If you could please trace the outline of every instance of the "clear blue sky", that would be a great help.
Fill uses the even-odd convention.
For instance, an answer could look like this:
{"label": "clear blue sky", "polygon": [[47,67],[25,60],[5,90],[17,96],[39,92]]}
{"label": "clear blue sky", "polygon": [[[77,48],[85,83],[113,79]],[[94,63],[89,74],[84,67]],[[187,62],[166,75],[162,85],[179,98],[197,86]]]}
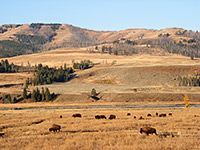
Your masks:
{"label": "clear blue sky", "polygon": [[162,28],[176,27],[200,31],[200,0],[0,0],[1,4],[0,13],[0,25],[5,24],[18,24],[41,23],[58,23],[71,24],[80,27],[95,30],[121,30],[131,28],[164,29]]}

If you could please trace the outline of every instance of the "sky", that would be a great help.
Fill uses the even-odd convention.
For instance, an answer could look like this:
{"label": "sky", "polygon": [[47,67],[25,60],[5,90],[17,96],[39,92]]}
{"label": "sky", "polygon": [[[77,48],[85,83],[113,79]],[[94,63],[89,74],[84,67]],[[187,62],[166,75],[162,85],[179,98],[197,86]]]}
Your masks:
{"label": "sky", "polygon": [[93,30],[106,31],[116,31],[133,28],[160,29],[169,28],[173,27],[182,28],[195,31],[200,31],[200,0],[0,0],[0,6],[1,4],[0,13],[0,25],[7,24],[19,24],[42,23],[55,23],[70,24],[76,26]]}

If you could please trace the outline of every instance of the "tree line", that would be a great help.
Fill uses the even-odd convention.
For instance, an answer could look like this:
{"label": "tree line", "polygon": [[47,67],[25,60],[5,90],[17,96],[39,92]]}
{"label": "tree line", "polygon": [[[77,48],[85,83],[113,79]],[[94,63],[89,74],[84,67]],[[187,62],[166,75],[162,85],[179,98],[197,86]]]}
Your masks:
{"label": "tree line", "polygon": [[10,65],[7,59],[5,60],[1,60],[0,65],[0,73],[13,73],[18,72],[19,67],[13,64],[12,62]]}

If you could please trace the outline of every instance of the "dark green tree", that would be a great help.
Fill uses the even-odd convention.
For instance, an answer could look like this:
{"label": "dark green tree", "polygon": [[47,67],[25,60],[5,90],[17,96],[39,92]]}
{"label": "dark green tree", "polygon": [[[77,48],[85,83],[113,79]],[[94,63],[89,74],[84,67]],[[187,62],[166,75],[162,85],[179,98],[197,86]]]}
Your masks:
{"label": "dark green tree", "polygon": [[97,96],[97,94],[95,88],[93,88],[91,92],[91,96]]}
{"label": "dark green tree", "polygon": [[32,96],[33,101],[35,101],[36,103],[37,99],[37,95],[35,89],[33,89]]}
{"label": "dark green tree", "polygon": [[26,99],[27,99],[27,91],[25,87],[23,90],[23,98]]}
{"label": "dark green tree", "polygon": [[51,97],[49,89],[46,87],[45,95],[45,99],[46,101],[50,101],[51,99]]}
{"label": "dark green tree", "polygon": [[11,102],[11,95],[9,93],[7,96],[7,100],[10,104]]}
{"label": "dark green tree", "polygon": [[42,87],[42,99],[40,100],[45,101],[45,94],[44,87]]}

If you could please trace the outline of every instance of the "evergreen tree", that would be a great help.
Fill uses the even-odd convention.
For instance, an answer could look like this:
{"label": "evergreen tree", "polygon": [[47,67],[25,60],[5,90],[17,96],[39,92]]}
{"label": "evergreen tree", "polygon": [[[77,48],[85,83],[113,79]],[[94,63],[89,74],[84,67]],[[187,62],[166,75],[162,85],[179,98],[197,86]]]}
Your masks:
{"label": "evergreen tree", "polygon": [[23,90],[23,98],[26,99],[27,99],[27,91],[25,87]]}
{"label": "evergreen tree", "polygon": [[46,101],[50,101],[51,99],[51,97],[49,89],[46,87],[45,98]]}
{"label": "evergreen tree", "polygon": [[11,102],[11,95],[9,93],[7,96],[7,100],[10,104]]}
{"label": "evergreen tree", "polygon": [[33,101],[37,102],[35,101],[37,101],[37,97],[35,89],[33,89],[32,96]]}
{"label": "evergreen tree", "polygon": [[13,99],[13,103],[16,103],[17,102],[17,98],[15,96]]}
{"label": "evergreen tree", "polygon": [[38,101],[42,100],[40,98],[40,91],[38,87],[36,89],[36,100]]}
{"label": "evergreen tree", "polygon": [[42,87],[42,101],[45,101],[45,96],[44,87]]}
{"label": "evergreen tree", "polygon": [[95,88],[93,88],[91,92],[91,96],[97,96],[97,94]]}

